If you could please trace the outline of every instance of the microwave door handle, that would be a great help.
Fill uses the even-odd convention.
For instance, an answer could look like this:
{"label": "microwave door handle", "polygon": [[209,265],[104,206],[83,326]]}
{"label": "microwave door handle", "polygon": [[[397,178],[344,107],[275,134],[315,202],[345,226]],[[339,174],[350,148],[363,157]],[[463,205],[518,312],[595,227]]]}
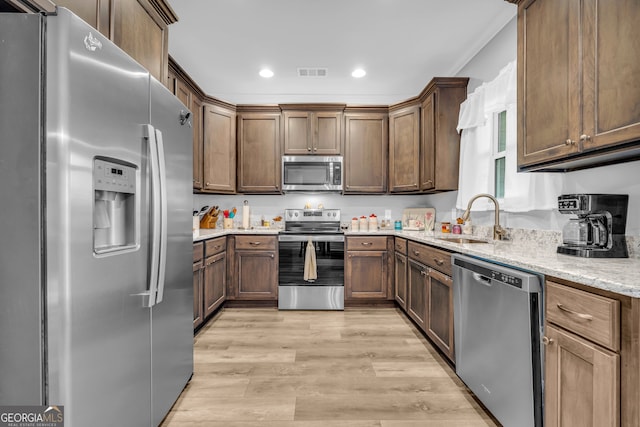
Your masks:
{"label": "microwave door handle", "polygon": [[160,214],[159,247],[158,273],[156,299],[156,304],[162,302],[165,284],[166,263],[167,243],[167,204],[166,165],[165,158],[162,131],[155,129],[156,139],[156,144],[158,155],[158,163],[160,198]]}
{"label": "microwave door handle", "polygon": [[333,185],[334,167],[333,162],[331,162],[329,163],[328,172],[327,183],[331,185],[332,183]]}

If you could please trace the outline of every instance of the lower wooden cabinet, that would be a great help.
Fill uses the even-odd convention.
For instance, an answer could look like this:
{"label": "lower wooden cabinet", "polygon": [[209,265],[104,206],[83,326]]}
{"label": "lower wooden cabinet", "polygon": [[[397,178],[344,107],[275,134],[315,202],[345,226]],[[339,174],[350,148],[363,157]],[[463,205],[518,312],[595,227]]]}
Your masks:
{"label": "lower wooden cabinet", "polygon": [[[633,381],[631,375],[638,377],[636,368],[632,367],[635,362],[628,352],[630,346],[623,341],[621,346],[621,302],[617,299],[595,294],[546,280],[545,334],[543,341],[545,348],[545,425],[550,427],[563,426],[603,426],[638,425],[621,420],[621,406],[625,387]],[[625,400],[632,405],[626,409],[636,414],[637,400]],[[631,369],[625,375],[621,375],[621,369]],[[626,357],[626,363],[621,363],[621,355]]]}
{"label": "lower wooden cabinet", "polygon": [[395,300],[402,309],[406,311],[407,307],[407,279],[408,271],[407,256],[399,252],[395,252],[394,272],[395,276],[394,285],[395,292],[394,294]]}
{"label": "lower wooden cabinet", "polygon": [[428,276],[427,298],[426,323],[425,328],[427,334],[433,341],[447,356],[450,360],[454,361],[453,324],[453,281],[451,277],[433,269],[429,269]]}
{"label": "lower wooden cabinet", "polygon": [[205,319],[209,316],[224,302],[226,294],[226,252],[223,252],[210,257],[205,260],[204,271],[203,291],[204,313]]}
{"label": "lower wooden cabinet", "polygon": [[384,300],[393,298],[390,285],[391,278],[390,271],[393,267],[392,259],[389,255],[392,251],[392,244],[393,238],[384,236],[360,236],[356,237],[348,236],[346,240],[345,263],[345,301]]}
{"label": "lower wooden cabinet", "polygon": [[203,289],[203,242],[198,242],[193,245],[193,325],[194,329],[200,326],[204,321]]}
{"label": "lower wooden cabinet", "polygon": [[277,300],[278,280],[278,262],[277,237],[264,235],[250,235],[245,236],[235,236],[233,263],[229,297],[238,300]]}
{"label": "lower wooden cabinet", "polygon": [[[410,241],[407,246],[406,306],[402,306],[402,299],[397,297],[402,291],[403,276],[396,270],[396,300],[406,313],[444,354],[450,361],[454,363],[453,295],[453,281],[451,277],[451,266],[450,253],[430,246]],[[402,255],[396,252],[396,262],[401,264]]]}
{"label": "lower wooden cabinet", "polygon": [[619,368],[620,364],[619,355],[581,338],[577,335],[562,330],[551,325],[547,325],[545,332],[546,351],[545,356],[545,425],[549,427],[564,426],[586,426],[611,427],[620,425],[620,379]]}
{"label": "lower wooden cabinet", "polygon": [[427,296],[428,276],[427,267],[413,259],[409,259],[408,264],[408,278],[407,283],[408,287],[407,294],[407,313],[423,331],[426,329],[427,305]]}

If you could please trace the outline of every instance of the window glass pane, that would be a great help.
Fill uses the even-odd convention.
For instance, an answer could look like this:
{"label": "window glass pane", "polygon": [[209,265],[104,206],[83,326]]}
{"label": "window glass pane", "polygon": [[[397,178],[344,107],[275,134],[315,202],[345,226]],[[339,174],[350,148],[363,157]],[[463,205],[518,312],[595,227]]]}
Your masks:
{"label": "window glass pane", "polygon": [[499,199],[504,198],[505,182],[505,157],[495,159],[495,197]]}
{"label": "window glass pane", "polygon": [[498,139],[497,152],[504,152],[506,149],[506,110],[498,113]]}

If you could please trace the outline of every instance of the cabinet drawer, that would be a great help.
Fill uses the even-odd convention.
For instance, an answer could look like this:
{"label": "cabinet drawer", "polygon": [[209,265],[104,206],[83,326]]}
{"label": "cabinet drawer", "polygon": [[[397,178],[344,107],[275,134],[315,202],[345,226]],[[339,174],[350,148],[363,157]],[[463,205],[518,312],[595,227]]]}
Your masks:
{"label": "cabinet drawer", "polygon": [[209,257],[216,254],[226,251],[226,237],[219,237],[221,238],[210,239],[205,242],[205,257]]}
{"label": "cabinet drawer", "polygon": [[203,246],[204,246],[203,242],[198,242],[193,244],[193,263],[197,263],[203,259]]}
{"label": "cabinet drawer", "polygon": [[394,245],[395,251],[406,255],[407,253],[407,240],[402,238],[396,237],[395,240]]}
{"label": "cabinet drawer", "polygon": [[235,246],[236,249],[251,250],[275,250],[277,241],[275,236],[256,235],[252,235],[240,236],[240,235],[235,238],[236,241]]}
{"label": "cabinet drawer", "polygon": [[546,320],[573,332],[617,352],[620,347],[620,302],[612,299],[593,294],[577,289],[546,281]]}
{"label": "cabinet drawer", "polygon": [[408,244],[408,255],[409,257],[426,265],[450,276],[452,275],[451,257],[451,253],[425,245],[409,241]]}
{"label": "cabinet drawer", "polygon": [[353,237],[349,236],[347,239],[347,250],[378,250],[387,251],[387,237],[375,236],[363,236]]}

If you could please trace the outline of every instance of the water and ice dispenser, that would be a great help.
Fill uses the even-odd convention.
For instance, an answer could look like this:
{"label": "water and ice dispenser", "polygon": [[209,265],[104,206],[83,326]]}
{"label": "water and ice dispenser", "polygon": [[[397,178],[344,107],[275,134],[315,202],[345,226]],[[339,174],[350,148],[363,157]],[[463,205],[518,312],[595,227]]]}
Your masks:
{"label": "water and ice dispenser", "polygon": [[136,167],[132,165],[127,165],[104,158],[95,158],[93,174],[94,188],[93,221],[94,253],[99,254],[129,249],[136,246],[136,199],[137,195],[136,180]]}

